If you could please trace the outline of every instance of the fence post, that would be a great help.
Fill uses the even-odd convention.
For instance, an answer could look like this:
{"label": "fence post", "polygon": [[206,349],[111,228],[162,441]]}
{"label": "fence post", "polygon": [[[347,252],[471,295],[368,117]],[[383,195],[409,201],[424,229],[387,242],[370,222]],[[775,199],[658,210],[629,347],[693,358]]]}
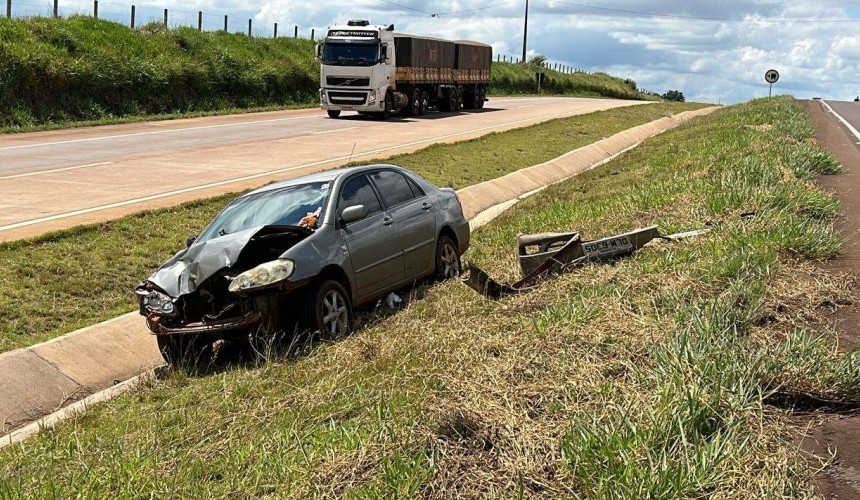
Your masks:
{"label": "fence post", "polygon": [[53,17],[56,18],[58,17],[58,0],[54,0],[53,3]]}
{"label": "fence post", "polygon": [[203,15],[202,11],[198,11],[198,31],[202,31],[202,21]]}
{"label": "fence post", "polygon": [[226,14],[224,17],[224,31],[225,33],[228,32],[228,17]]}
{"label": "fence post", "polygon": [[273,38],[277,39],[278,29],[278,24],[276,21],[274,24],[274,29]]}
{"label": "fence post", "polygon": [[310,36],[311,41],[313,41],[315,36],[315,30],[313,29],[311,29],[311,38]]}
{"label": "fence post", "polygon": [[99,15],[98,14],[98,0],[94,0],[94,8],[93,10],[95,19],[98,19]]}
{"label": "fence post", "polygon": [[135,5],[131,5],[131,15],[130,26],[133,30],[135,27],[135,19],[136,9]]}
{"label": "fence post", "polygon": [[11,18],[12,12],[12,0],[6,0],[6,16],[7,18]]}
{"label": "fence post", "polygon": [[298,38],[298,26],[295,26],[294,29],[294,38]]}
{"label": "fence post", "polygon": [[164,10],[164,26],[167,27],[168,25],[168,10],[166,7]]}
{"label": "fence post", "polygon": [[248,22],[248,37],[251,38],[252,36],[252,19],[249,19]]}

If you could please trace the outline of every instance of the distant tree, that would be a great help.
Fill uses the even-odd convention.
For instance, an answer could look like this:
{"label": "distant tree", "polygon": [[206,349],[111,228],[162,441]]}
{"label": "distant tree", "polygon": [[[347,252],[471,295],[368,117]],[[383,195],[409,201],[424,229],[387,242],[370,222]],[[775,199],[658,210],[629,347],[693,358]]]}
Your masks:
{"label": "distant tree", "polygon": [[669,90],[661,96],[661,98],[668,101],[685,102],[685,98],[682,92],[678,90]]}
{"label": "distant tree", "polygon": [[536,55],[529,59],[528,64],[530,65],[539,66],[543,66],[547,61],[547,57],[542,55]]}

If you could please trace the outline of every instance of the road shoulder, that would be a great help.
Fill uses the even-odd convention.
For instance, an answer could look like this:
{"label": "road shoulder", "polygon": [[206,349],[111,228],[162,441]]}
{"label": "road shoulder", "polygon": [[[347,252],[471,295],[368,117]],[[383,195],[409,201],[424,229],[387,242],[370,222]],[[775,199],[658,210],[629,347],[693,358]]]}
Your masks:
{"label": "road shoulder", "polygon": [[[857,183],[860,176],[860,139],[856,138],[819,102],[809,101],[804,103],[815,123],[815,138],[820,146],[835,156],[845,169],[844,174],[820,177],[818,181],[820,185],[835,196],[841,203],[842,214],[835,227],[845,236],[845,247],[842,256],[821,265],[826,269],[837,274],[847,273],[860,280],[860,193],[857,189]],[[860,498],[860,415],[839,415],[825,420],[822,424],[811,430],[803,443],[805,449],[820,457],[828,457],[832,451],[837,450],[833,464],[816,477],[816,484],[821,494],[826,498]],[[840,351],[847,351],[860,346],[860,305],[856,302],[838,308],[832,316],[838,325]]]}

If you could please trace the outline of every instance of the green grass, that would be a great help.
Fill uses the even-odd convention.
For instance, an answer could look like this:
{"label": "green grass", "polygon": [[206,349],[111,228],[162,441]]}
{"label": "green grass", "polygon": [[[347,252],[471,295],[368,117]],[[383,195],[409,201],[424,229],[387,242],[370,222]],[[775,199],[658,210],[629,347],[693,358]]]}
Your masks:
{"label": "green grass", "polygon": [[[168,29],[157,23],[151,23],[134,30],[120,24],[84,16],[74,16],[66,19],[36,17],[23,19],[0,19],[0,132],[30,131],[79,126],[218,114],[240,110],[278,109],[315,106],[318,99],[319,65],[314,59],[313,41],[293,38],[249,38],[241,34],[217,32],[202,32],[186,27]],[[604,74],[570,76],[548,71],[547,93],[639,99],[644,97],[623,81]],[[533,93],[534,73],[527,66],[498,63],[492,68],[499,85],[494,86],[494,95]]]}
{"label": "green grass", "polygon": [[0,496],[346,496],[351,497],[440,496],[636,498],[649,497],[812,497],[813,466],[795,446],[796,419],[783,405],[793,396],[860,404],[860,369],[854,353],[837,354],[834,331],[823,321],[818,304],[848,296],[846,281],[811,264],[838,254],[842,243],[832,228],[839,206],[811,181],[817,173],[835,172],[839,166],[811,143],[812,124],[802,107],[787,97],[729,107],[652,139],[610,163],[534,195],[476,233],[469,257],[495,275],[515,277],[514,240],[516,233],[580,229],[588,239],[655,223],[666,233],[712,225],[711,233],[679,243],[657,243],[615,263],[588,266],[546,283],[531,293],[492,303],[455,281],[421,288],[404,311],[370,311],[359,317],[364,329],[336,342],[300,346],[291,354],[258,366],[229,367],[193,377],[177,372],[68,421],[30,441],[0,451]]}
{"label": "green grass", "polygon": [[635,82],[629,79],[623,79],[603,73],[595,73],[591,74],[580,72],[570,74],[536,66],[508,63],[494,62],[492,69],[492,78],[491,95],[498,95],[534,94],[537,90],[536,72],[543,72],[545,76],[541,89],[541,94],[605,97],[624,99],[649,100],[659,100],[655,97],[646,95],[639,91]]}
{"label": "green grass", "polygon": [[[0,244],[0,352],[33,344],[135,309],[132,287],[184,245],[185,236],[198,232],[235,194],[197,201],[162,210],[131,215],[108,223],[79,227],[28,240]],[[701,105],[660,103],[611,110],[550,121],[536,126],[490,134],[481,138],[457,143],[434,145],[414,153],[390,157],[382,161],[403,165],[417,172],[438,185],[460,188],[536,164],[636,125],[685,110],[697,108]]]}

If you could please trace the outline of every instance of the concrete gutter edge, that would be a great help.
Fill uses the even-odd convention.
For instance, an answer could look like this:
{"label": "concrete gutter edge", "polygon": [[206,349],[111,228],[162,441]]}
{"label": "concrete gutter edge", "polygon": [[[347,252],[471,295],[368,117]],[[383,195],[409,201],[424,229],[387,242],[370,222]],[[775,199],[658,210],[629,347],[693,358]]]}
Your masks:
{"label": "concrete gutter edge", "polygon": [[[10,402],[20,405],[31,405],[26,413],[30,422],[19,426],[13,425],[13,430],[0,438],[0,447],[21,442],[44,428],[52,428],[56,423],[83,413],[90,405],[109,400],[139,386],[141,382],[154,378],[155,369],[163,364],[151,335],[141,333],[142,326],[135,311],[32,346],[0,354],[0,373],[4,372],[4,365],[12,366],[21,356],[37,357],[39,363],[49,363],[55,380],[42,380],[34,386],[23,387],[19,384],[0,383],[0,409],[8,413]],[[709,107],[663,118],[626,130],[543,163],[465,188],[458,191],[472,230],[483,226],[520,201],[554,184],[607,163],[618,156],[638,146],[643,141],[692,119],[715,111],[719,107]],[[54,403],[40,406],[33,403],[47,388],[54,388],[50,395]],[[64,407],[70,398],[70,394],[90,394],[85,398]],[[0,414],[0,425],[4,424],[9,415]]]}

